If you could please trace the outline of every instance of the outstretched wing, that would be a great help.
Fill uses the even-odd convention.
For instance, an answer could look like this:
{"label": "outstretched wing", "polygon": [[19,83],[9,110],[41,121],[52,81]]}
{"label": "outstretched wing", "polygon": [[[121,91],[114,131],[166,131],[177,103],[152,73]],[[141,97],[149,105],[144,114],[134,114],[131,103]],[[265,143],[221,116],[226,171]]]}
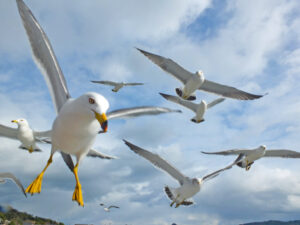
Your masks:
{"label": "outstretched wing", "polygon": [[207,154],[225,155],[237,155],[241,154],[241,153],[245,155],[249,155],[249,153],[250,153],[254,150],[244,149],[231,149],[233,150],[228,150],[216,152],[206,152],[202,151],[202,153]]}
{"label": "outstretched wing", "polygon": [[51,94],[51,96],[57,112],[59,112],[60,109],[70,96],[66,83],[65,79],[58,63],[50,42],[48,39],[46,34],[30,10],[22,0],[17,0],[18,9],[23,22],[24,27],[28,36],[32,51],[34,60],[40,69],[45,79]]}
{"label": "outstretched wing", "polygon": [[220,84],[207,80],[205,80],[203,84],[198,88],[201,90],[202,90],[219,95],[226,97],[242,100],[251,100],[259,98],[263,96],[264,95],[257,95],[249,93],[243,91],[233,87]]}
{"label": "outstretched wing", "polygon": [[158,55],[153,54],[138,48],[135,48],[143,54],[154,63],[157,65],[166,72],[170,74],[180,81],[185,84],[189,78],[193,75],[192,73],[186,70],[178,64],[172,60],[168,58],[163,57]]}
{"label": "outstretched wing", "polygon": [[232,166],[236,165],[244,156],[244,154],[239,154],[239,155],[234,162],[227,166],[210,174],[207,175],[202,178],[203,181],[206,181],[213,178],[217,176],[222,172],[224,171],[232,168]]}
{"label": "outstretched wing", "polygon": [[167,162],[158,155],[150,152],[135,145],[125,140],[123,140],[128,147],[133,151],[143,157],[147,160],[149,161],[155,166],[165,171],[166,172],[174,178],[182,185],[186,177],[179,171],[174,167]]}
{"label": "outstretched wing", "polygon": [[118,85],[118,83],[110,81],[92,81],[90,82],[97,83],[98,83],[106,85],[114,86]]}
{"label": "outstretched wing", "polygon": [[216,105],[217,104],[218,104],[224,101],[226,99],[224,98],[220,98],[216,99],[211,102],[207,105],[207,108],[210,108]]}
{"label": "outstretched wing", "polygon": [[177,112],[179,113],[182,111],[178,110],[173,110],[168,108],[160,107],[142,106],[143,107],[138,107],[126,108],[113,111],[107,113],[107,119],[126,118],[131,117],[135,117],[147,115],[155,115],[165,113]]}
{"label": "outstretched wing", "polygon": [[48,130],[46,131],[34,131],[34,136],[39,139],[42,138],[47,138],[51,137],[51,134],[52,130]]}
{"label": "outstretched wing", "polygon": [[108,207],[108,209],[113,208],[120,208],[120,207],[112,205]]}
{"label": "outstretched wing", "polygon": [[187,101],[180,98],[176,96],[166,94],[162,93],[159,93],[160,95],[169,101],[171,101],[175,103],[179,104],[195,112],[197,111],[197,104],[190,102],[192,101]]}
{"label": "outstretched wing", "polygon": [[116,159],[116,157],[112,156],[106,155],[102,153],[92,149],[90,149],[87,155],[88,156],[92,157],[96,157],[104,159]]}
{"label": "outstretched wing", "polygon": [[5,173],[0,173],[0,178],[7,179],[9,179],[13,180],[22,191],[25,196],[27,197],[25,190],[23,186],[19,180],[20,179],[17,179],[12,173],[8,173],[9,172]]}
{"label": "outstretched wing", "polygon": [[266,150],[264,157],[275,157],[292,158],[300,158],[300,152],[292,151],[293,150],[279,149],[274,149],[270,150]]}
{"label": "outstretched wing", "polygon": [[3,125],[0,124],[0,136],[1,136],[14,139],[18,139],[17,137],[17,133],[18,133],[16,128],[13,128]]}
{"label": "outstretched wing", "polygon": [[131,86],[144,85],[144,83],[126,83],[123,85],[127,86]]}

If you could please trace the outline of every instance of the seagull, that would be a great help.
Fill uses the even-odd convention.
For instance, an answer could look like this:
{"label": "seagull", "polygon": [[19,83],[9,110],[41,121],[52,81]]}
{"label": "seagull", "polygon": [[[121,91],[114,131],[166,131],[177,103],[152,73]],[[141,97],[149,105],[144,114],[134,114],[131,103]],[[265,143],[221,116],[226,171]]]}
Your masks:
{"label": "seagull", "polygon": [[292,151],[293,150],[279,149],[273,149],[267,150],[266,145],[262,145],[257,148],[253,149],[234,149],[216,152],[206,152],[202,151],[202,153],[206,154],[227,155],[237,155],[241,154],[243,155],[243,159],[239,162],[236,165],[242,168],[244,168],[248,171],[251,167],[252,164],[257,160],[263,157],[272,157],[293,158],[300,158],[300,152]]}
{"label": "seagull", "polygon": [[[16,0],[19,12],[31,46],[34,60],[40,69],[45,79],[55,107],[57,115],[52,125],[51,138],[51,153],[46,165],[42,171],[31,184],[27,187],[26,192],[32,195],[41,192],[42,182],[44,173],[52,162],[53,155],[56,151],[60,151],[64,160],[69,168],[75,176],[76,184],[73,194],[72,200],[77,202],[79,206],[84,206],[81,185],[78,176],[78,168],[80,161],[89,153],[101,126],[102,132],[107,132],[108,120],[106,113],[109,107],[109,103],[105,97],[95,92],[88,92],[75,99],[71,97],[66,82],[65,78],[61,70],[50,42],[46,34],[30,10],[22,0]],[[77,161],[75,167],[70,154],[75,155]],[[136,110],[131,113],[137,113]]]}
{"label": "seagull", "polygon": [[206,111],[208,109],[224,101],[226,99],[224,98],[219,98],[213,101],[208,104],[203,100],[198,104],[193,103],[189,101],[181,99],[180,97],[170,95],[162,93],[159,94],[169,101],[170,101],[174,102],[183,106],[190,109],[191,110],[196,113],[196,116],[191,119],[192,122],[196,123],[200,123],[205,121],[204,118],[203,118]]}
{"label": "seagull", "polygon": [[36,145],[36,142],[44,142],[43,139],[44,138],[51,136],[51,131],[40,131],[42,132],[32,130],[29,125],[27,120],[22,118],[14,120],[10,122],[18,124],[18,128],[13,128],[3,125],[0,124],[0,136],[1,136],[14,139],[18,139],[21,143],[20,147],[19,148],[28,150],[30,153],[35,152],[39,152],[43,151]]}
{"label": "seagull", "polygon": [[120,207],[113,205],[108,206],[110,207],[104,207],[106,205],[104,203],[100,203],[100,206],[103,206],[104,208],[103,207],[104,211],[109,212],[110,212],[110,209],[113,208],[118,208],[119,210]]}
{"label": "seagull", "polygon": [[118,92],[122,87],[126,86],[130,86],[145,85],[142,83],[129,83],[121,82],[105,81],[92,81],[90,82],[103,84],[106,85],[113,86],[115,87],[111,90],[114,92]]}
{"label": "seagull", "polygon": [[141,49],[137,48],[137,50],[143,54],[162,69],[173,76],[184,84],[184,88],[176,88],[176,93],[181,97],[186,100],[190,100],[191,101],[197,99],[194,93],[197,89],[205,91],[226,97],[241,100],[251,100],[259,98],[264,95],[256,95],[248,93],[232,87],[216,83],[205,79],[203,71],[197,71],[196,73],[192,73],[188,71],[175,62],[171,59],[150,53]]}
{"label": "seagull", "polygon": [[11,173],[7,172],[3,173],[0,173],[0,183],[5,183],[5,180],[3,179],[9,179],[13,180],[16,184],[22,191],[26,198],[27,196],[23,186],[19,180]]}
{"label": "seagull", "polygon": [[193,204],[193,201],[187,200],[193,196],[200,191],[200,189],[204,183],[208,180],[217,176],[223,171],[230,169],[234,165],[240,161],[242,155],[239,155],[235,161],[222,169],[216,171],[205,176],[201,178],[191,178],[184,175],[174,167],[158,155],[150,152],[135,145],[125,140],[123,140],[128,147],[133,151],[144,158],[149,161],[155,166],[165,171],[179,182],[180,187],[176,188],[171,188],[167,186],[165,187],[165,191],[167,195],[170,199],[172,201],[170,205],[172,207],[175,202],[176,204],[175,208],[179,207],[180,205],[184,205],[188,206]]}

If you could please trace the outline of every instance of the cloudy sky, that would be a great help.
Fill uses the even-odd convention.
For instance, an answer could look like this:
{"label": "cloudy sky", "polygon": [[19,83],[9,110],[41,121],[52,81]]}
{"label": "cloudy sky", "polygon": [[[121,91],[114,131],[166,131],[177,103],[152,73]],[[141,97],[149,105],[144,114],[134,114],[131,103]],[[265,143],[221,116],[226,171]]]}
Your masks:
{"label": "cloudy sky", "polygon": [[[116,155],[120,159],[112,161],[85,158],[79,168],[79,177],[83,187],[84,209],[71,201],[75,180],[58,153],[54,156],[54,161],[45,174],[41,194],[25,198],[12,182],[0,186],[0,203],[10,205],[19,210],[28,212],[34,215],[51,218],[69,224],[81,223],[92,224],[125,224],[166,225],[175,222],[179,224],[234,224],[272,219],[287,220],[299,219],[300,203],[300,163],[293,159],[263,159],[255,163],[248,172],[237,167],[208,182],[194,198],[196,204],[190,207],[169,208],[169,201],[162,190],[165,185],[178,186],[177,182],[129,150],[122,142],[124,138],[142,147],[160,154],[187,175],[200,177],[230,163],[234,157],[201,155],[200,150],[213,151],[235,148],[254,148],[264,143],[269,148],[282,148],[299,150],[300,116],[300,44],[300,2],[284,0],[221,1],[213,0],[168,0],[160,1],[118,0],[114,1],[104,0],[81,1],[77,0],[55,0],[49,1],[25,0],[48,35],[66,79],[71,95],[77,97],[88,91],[99,92],[110,101],[110,110],[133,106],[156,105],[182,109],[183,114],[172,114],[124,120],[109,121],[109,132],[98,136],[94,148],[109,154]],[[56,115],[45,81],[32,59],[29,44],[14,1],[0,0],[0,123],[11,126],[11,119],[26,118],[35,130],[49,129]],[[135,46],[173,59],[192,72],[202,69],[206,77],[217,82],[234,86],[256,94],[269,93],[257,101],[239,101],[229,99],[210,110],[204,123],[196,124],[190,122],[191,112],[163,99],[157,92],[172,93],[181,84],[160,69],[137,51]],[[15,173],[25,186],[29,185],[44,166],[49,156],[49,146],[40,145],[44,152],[32,154],[18,149],[19,142],[1,137],[0,156],[0,171],[9,171]],[[123,89],[116,93],[111,92],[111,88],[90,83],[98,79],[122,81],[144,82],[145,86]],[[102,202],[119,205],[121,209],[106,213],[98,206]],[[214,100],[215,95],[198,92],[197,99]]]}

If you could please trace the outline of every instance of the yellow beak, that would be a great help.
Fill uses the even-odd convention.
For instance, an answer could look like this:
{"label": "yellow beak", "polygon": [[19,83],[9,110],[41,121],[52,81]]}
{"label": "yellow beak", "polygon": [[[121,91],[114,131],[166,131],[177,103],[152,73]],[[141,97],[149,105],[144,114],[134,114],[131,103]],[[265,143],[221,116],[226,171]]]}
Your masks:
{"label": "yellow beak", "polygon": [[105,113],[101,114],[97,113],[98,112],[93,112],[95,113],[95,117],[99,122],[101,126],[101,127],[105,133],[106,131],[107,133],[108,121],[107,123],[107,118]]}
{"label": "yellow beak", "polygon": [[18,123],[18,121],[17,120],[13,120],[10,122],[14,123]]}

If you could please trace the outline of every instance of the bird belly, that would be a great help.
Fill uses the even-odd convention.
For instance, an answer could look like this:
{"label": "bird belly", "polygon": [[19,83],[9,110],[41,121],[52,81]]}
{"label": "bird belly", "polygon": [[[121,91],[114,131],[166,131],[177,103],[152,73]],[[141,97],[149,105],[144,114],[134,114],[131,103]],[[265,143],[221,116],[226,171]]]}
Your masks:
{"label": "bird belly", "polygon": [[95,120],[89,122],[83,121],[75,117],[69,116],[63,118],[57,117],[53,125],[52,134],[52,143],[55,148],[68,154],[80,155],[86,153],[93,144],[95,140],[98,131],[99,131],[100,127],[97,121]]}
{"label": "bird belly", "polygon": [[179,194],[179,199],[183,201],[183,200],[193,197],[198,191],[199,193],[200,188],[201,187],[197,185],[197,186],[191,184],[193,183],[187,183],[189,184],[185,184],[177,189],[177,191]]}
{"label": "bird belly", "polygon": [[192,94],[202,85],[203,81],[197,77],[194,76],[192,77],[186,82],[184,87],[183,90],[183,97],[188,97]]}
{"label": "bird belly", "polygon": [[196,112],[196,119],[197,121],[201,121],[202,120],[206,110],[206,107],[203,105],[199,105]]}
{"label": "bird belly", "polygon": [[18,138],[21,142],[23,146],[27,148],[34,147],[35,147],[35,139],[32,131],[30,130],[26,130],[28,131],[23,131],[19,132],[18,137]]}

